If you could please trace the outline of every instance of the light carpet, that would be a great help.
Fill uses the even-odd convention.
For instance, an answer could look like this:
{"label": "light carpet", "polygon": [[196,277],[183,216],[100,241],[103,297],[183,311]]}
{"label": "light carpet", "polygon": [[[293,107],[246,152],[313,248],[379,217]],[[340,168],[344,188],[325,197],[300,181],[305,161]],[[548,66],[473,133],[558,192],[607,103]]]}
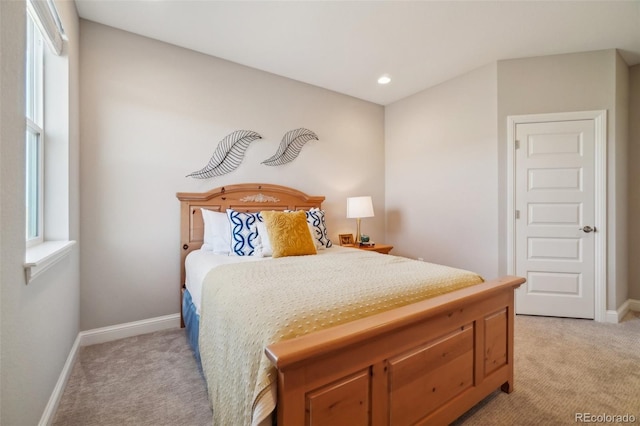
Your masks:
{"label": "light carpet", "polygon": [[[604,324],[586,320],[517,316],[515,326],[515,389],[510,395],[496,391],[456,421],[453,425],[576,425],[576,416],[598,420],[596,416],[634,416],[636,424],[640,424],[640,313],[629,313],[620,324]],[[211,425],[212,418],[204,381],[187,343],[184,330],[170,330],[82,348],[73,370],[54,421],[54,425]],[[615,417],[603,418],[616,421]]]}
{"label": "light carpet", "polygon": [[[453,424],[458,425],[576,425],[578,416],[620,415],[628,414],[635,417],[635,424],[640,424],[640,313],[630,312],[620,324],[599,323],[587,320],[526,316],[517,316],[515,324],[514,391],[510,394],[495,392],[460,418]],[[613,424],[610,422],[596,422],[595,424]]]}
{"label": "light carpet", "polygon": [[184,329],[157,332],[81,348],[53,422],[57,426],[126,425],[139,426],[171,426],[176,425],[211,426],[212,413],[209,405],[206,386],[188,343]]}

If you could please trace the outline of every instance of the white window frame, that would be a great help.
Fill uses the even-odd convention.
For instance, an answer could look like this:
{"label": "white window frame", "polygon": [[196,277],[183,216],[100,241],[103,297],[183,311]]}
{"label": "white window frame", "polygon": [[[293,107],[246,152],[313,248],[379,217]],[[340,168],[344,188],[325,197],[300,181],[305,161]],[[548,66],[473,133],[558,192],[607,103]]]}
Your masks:
{"label": "white window frame", "polygon": [[[26,95],[26,122],[25,145],[26,157],[25,161],[26,179],[25,189],[26,203],[26,223],[25,228],[26,246],[31,247],[44,242],[44,161],[45,135],[43,127],[44,123],[44,39],[33,17],[27,12],[27,41],[26,64],[26,81],[25,85]],[[35,146],[30,147],[29,135],[35,135]]]}
{"label": "white window frame", "polygon": [[[70,253],[76,241],[70,240],[69,215],[69,157],[68,152],[70,140],[69,111],[69,58],[64,48],[65,35],[53,0],[27,0],[27,53],[25,88],[27,97],[25,112],[26,117],[25,150],[27,149],[27,134],[36,135],[37,161],[31,160],[38,168],[36,189],[38,193],[37,209],[32,209],[32,214],[37,214],[37,235],[30,239],[26,234],[26,248],[24,265],[25,273],[25,283],[28,284]],[[39,94],[37,102],[33,102],[27,85],[35,87]],[[29,210],[29,205],[25,201],[25,208]],[[25,169],[28,169],[27,162],[25,157]],[[29,231],[26,223],[25,234]],[[28,43],[37,39],[38,43]],[[33,38],[30,33],[38,36]],[[25,185],[25,195],[28,190]]]}

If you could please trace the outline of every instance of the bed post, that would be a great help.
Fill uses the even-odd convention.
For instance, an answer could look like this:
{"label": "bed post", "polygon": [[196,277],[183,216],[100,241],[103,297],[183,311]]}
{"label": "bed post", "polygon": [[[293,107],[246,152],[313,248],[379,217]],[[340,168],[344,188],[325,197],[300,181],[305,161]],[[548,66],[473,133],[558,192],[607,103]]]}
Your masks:
{"label": "bed post", "polygon": [[501,390],[506,393],[510,393],[513,391],[514,371],[514,344],[515,322],[515,308],[514,299],[512,298],[507,308],[508,314],[507,332],[509,337],[507,341],[507,361],[509,368],[509,379],[501,385]]}

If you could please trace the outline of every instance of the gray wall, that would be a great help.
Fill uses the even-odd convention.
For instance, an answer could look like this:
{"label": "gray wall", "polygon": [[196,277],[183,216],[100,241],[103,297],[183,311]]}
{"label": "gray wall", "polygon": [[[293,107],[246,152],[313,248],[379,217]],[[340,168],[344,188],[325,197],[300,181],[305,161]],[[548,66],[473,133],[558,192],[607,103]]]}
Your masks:
{"label": "gray wall", "polygon": [[387,204],[387,241],[396,246],[393,253],[475,271],[490,279],[498,276],[498,212],[497,101],[496,63],[493,63],[387,106],[385,114],[385,189]]}
{"label": "gray wall", "polygon": [[[82,257],[81,330],[150,318],[179,312],[179,205],[175,192],[198,192],[233,183],[262,182],[291,186],[309,194],[326,196],[327,224],[331,238],[337,239],[338,233],[355,232],[355,221],[346,219],[346,200],[347,196],[372,195],[377,217],[363,220],[363,228],[375,241],[384,238],[384,110],[381,106],[87,21],[81,21],[81,167]],[[264,138],[251,143],[241,166],[227,175],[203,180],[185,178],[186,174],[204,167],[222,137],[238,129],[255,130]],[[306,127],[316,132],[321,140],[308,142],[296,160],[284,166],[270,167],[260,163],[275,152],[284,133],[299,127]]]}
{"label": "gray wall", "polygon": [[629,119],[628,108],[629,78],[627,65],[614,49],[600,51],[502,61],[456,78],[390,105],[386,109],[386,158],[387,239],[398,247],[397,254],[474,269],[489,277],[506,273],[506,160],[507,116],[512,115],[593,110],[608,110],[608,264],[607,309],[615,310],[627,300],[629,292],[638,292],[637,281],[628,288],[628,198],[633,186],[628,184],[627,157]]}
{"label": "gray wall", "polygon": [[[33,425],[38,423],[79,330],[79,280],[78,247],[67,257],[26,285],[23,265],[25,253],[24,184],[25,148],[24,87],[25,1],[0,1],[0,148],[0,257],[1,329],[2,341],[0,361],[1,425]],[[78,239],[78,222],[77,201],[77,157],[78,143],[77,136],[78,86],[77,82],[78,20],[73,3],[61,2],[58,7],[69,38],[68,51],[72,75],[69,86],[71,126],[69,130],[70,138],[70,213],[69,236]]]}
{"label": "gray wall", "polygon": [[629,180],[628,184],[629,204],[629,284],[629,298],[640,302],[640,187],[640,64],[630,68],[629,72],[630,78],[630,84],[629,91],[630,95],[629,116],[629,155],[628,160]]}
{"label": "gray wall", "polygon": [[[600,51],[502,61],[498,61],[498,106],[499,164],[506,165],[507,116],[512,115],[593,110],[608,110],[608,175],[608,204],[607,208],[608,246],[608,260],[607,309],[615,310],[626,300],[627,253],[625,249],[627,228],[625,218],[627,205],[626,178],[624,174],[626,169],[625,153],[627,141],[623,130],[627,124],[627,117],[624,108],[624,101],[617,98],[619,88],[624,87],[625,69],[621,66],[617,52],[613,49]],[[500,207],[501,223],[505,221],[506,203],[506,169],[502,166],[500,170]],[[506,229],[501,226],[500,249],[501,271],[506,271]]]}

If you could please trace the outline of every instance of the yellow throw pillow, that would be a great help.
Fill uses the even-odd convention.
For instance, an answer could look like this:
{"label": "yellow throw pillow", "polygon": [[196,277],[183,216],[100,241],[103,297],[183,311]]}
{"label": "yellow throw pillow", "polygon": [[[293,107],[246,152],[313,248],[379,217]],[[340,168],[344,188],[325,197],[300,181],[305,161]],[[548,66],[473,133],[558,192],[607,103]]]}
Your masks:
{"label": "yellow throw pillow", "polygon": [[317,253],[315,245],[311,236],[304,211],[289,212],[273,211],[264,211],[260,213],[264,221],[272,248],[274,258],[290,256],[312,255]]}

